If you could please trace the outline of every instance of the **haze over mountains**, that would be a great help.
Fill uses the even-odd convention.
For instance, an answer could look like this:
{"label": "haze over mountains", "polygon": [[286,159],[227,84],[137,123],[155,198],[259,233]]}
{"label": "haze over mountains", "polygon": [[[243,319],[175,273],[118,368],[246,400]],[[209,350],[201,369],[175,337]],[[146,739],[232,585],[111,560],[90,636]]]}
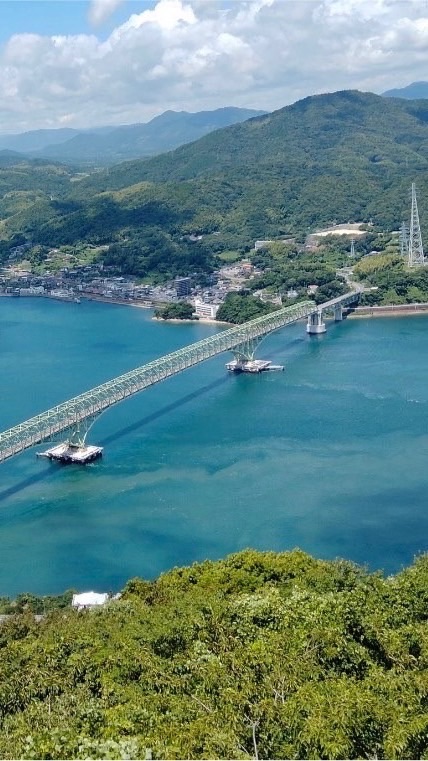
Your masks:
{"label": "haze over mountains", "polygon": [[145,124],[135,124],[116,127],[104,127],[88,130],[80,130],[65,128],[54,130],[36,130],[17,135],[0,136],[0,149],[6,149],[20,152],[32,157],[54,160],[59,162],[82,165],[100,165],[113,164],[128,159],[158,154],[175,148],[182,144],[192,142],[214,130],[266,113],[260,110],[226,107],[212,111],[204,111],[195,113],[167,111]]}
{"label": "haze over mountains", "polygon": [[[198,139],[211,132],[267,113],[265,111],[241,108],[226,107],[211,111],[203,111],[194,113],[167,111],[157,116],[147,123],[84,129],[65,128],[36,130],[14,135],[0,135],[0,155],[4,157],[4,150],[15,151],[31,158],[38,158],[78,166],[108,166],[128,160],[161,154]],[[382,96],[408,99],[428,99],[428,81],[412,82],[406,87],[386,91]]]}
{"label": "haze over mountains", "polygon": [[402,88],[391,89],[383,93],[383,96],[388,97],[392,97],[408,99],[428,99],[428,81],[417,81],[419,82],[414,82]]}

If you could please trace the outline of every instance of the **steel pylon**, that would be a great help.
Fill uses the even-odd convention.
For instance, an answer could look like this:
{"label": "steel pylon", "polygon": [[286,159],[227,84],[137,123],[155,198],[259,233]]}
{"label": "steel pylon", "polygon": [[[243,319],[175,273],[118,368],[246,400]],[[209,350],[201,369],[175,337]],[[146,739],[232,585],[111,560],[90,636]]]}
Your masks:
{"label": "steel pylon", "polygon": [[416,187],[413,181],[411,192],[412,196],[411,207],[411,214],[409,238],[408,253],[408,262],[409,266],[420,266],[425,264],[425,260],[422,241],[416,195]]}

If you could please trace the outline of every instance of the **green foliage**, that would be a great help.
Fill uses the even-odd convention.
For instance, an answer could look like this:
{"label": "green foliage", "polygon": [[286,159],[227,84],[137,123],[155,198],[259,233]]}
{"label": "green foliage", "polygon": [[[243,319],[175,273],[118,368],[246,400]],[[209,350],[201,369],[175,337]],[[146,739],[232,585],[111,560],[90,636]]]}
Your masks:
{"label": "green foliage", "polygon": [[194,306],[187,302],[174,302],[176,303],[167,304],[154,310],[155,317],[162,319],[184,319],[186,320],[191,319],[194,311]]}
{"label": "green foliage", "polygon": [[288,290],[296,290],[299,297],[307,298],[307,289],[309,285],[317,285],[318,289],[315,298],[318,303],[346,293],[347,288],[343,281],[337,278],[334,264],[338,264],[344,258],[339,255],[339,262],[337,260],[338,250],[332,250],[328,244],[315,253],[298,253],[295,247],[287,244],[275,243],[264,249],[259,250],[252,256],[252,260],[255,265],[263,270],[263,274],[251,280],[248,286],[254,291],[266,288],[285,297]]}
{"label": "green foliage", "polygon": [[[241,245],[250,239],[277,237],[292,232],[302,233],[331,222],[373,222],[385,230],[394,230],[408,215],[408,189],[412,180],[417,179],[421,198],[427,195],[427,122],[419,102],[387,99],[368,93],[345,91],[307,98],[283,109],[208,135],[190,146],[183,146],[172,152],[146,161],[132,161],[93,176],[82,182],[78,191],[118,190],[137,182],[170,183],[171,191],[177,183],[185,185],[201,200],[209,201],[208,209],[222,220],[216,229],[223,235],[232,231]],[[421,205],[420,213],[425,227],[428,212]],[[235,248],[229,241],[228,248]]]}
{"label": "green foliage", "polygon": [[364,294],[361,303],[366,306],[375,304],[386,305],[390,304],[423,303],[428,302],[428,273],[425,267],[417,267],[407,268],[402,257],[395,254],[386,254],[363,258],[354,268],[354,275],[377,289],[375,291]]}
{"label": "green foliage", "polygon": [[[408,189],[413,179],[418,181],[422,229],[428,232],[428,210],[422,200],[428,195],[428,123],[422,102],[387,99],[368,93],[346,91],[307,98],[276,112],[211,133],[197,142],[153,159],[128,161],[71,183],[69,170],[42,165],[25,170],[21,179],[17,168],[8,166],[0,171],[0,191],[34,191],[34,195],[5,199],[2,235],[25,232],[35,243],[50,246],[79,243],[111,244],[105,260],[122,271],[144,277],[159,274],[163,278],[209,271],[215,266],[214,255],[224,252],[249,253],[255,240],[293,236],[301,242],[317,227],[335,222],[373,222],[378,230],[396,230],[409,213]],[[329,241],[329,263],[332,269],[345,263],[346,253],[337,241]],[[356,244],[358,253],[368,253],[373,229],[368,226],[369,236]],[[53,202],[45,188],[56,179]]]}
{"label": "green foliage", "polygon": [[428,558],[424,556],[393,578],[371,573],[347,561],[319,561],[298,550],[287,553],[261,553],[249,549],[217,562],[208,561],[170,571],[152,582],[133,578],[126,586],[121,599],[109,602],[105,607],[79,613],[67,608],[47,614],[39,624],[28,611],[16,615],[0,626],[0,758],[144,758],[148,747],[156,758],[386,758],[397,759],[428,757]]}
{"label": "green foliage", "polygon": [[259,299],[249,295],[234,293],[229,293],[217,312],[216,319],[222,321],[238,324],[242,323],[262,315],[267,314],[277,308],[271,304],[264,302]]}
{"label": "green foliage", "polygon": [[36,614],[43,614],[55,610],[68,607],[71,603],[73,594],[73,590],[68,590],[62,594],[55,596],[44,596],[42,597],[30,594],[21,594],[13,601],[6,597],[0,599],[0,614],[13,614],[29,612]]}

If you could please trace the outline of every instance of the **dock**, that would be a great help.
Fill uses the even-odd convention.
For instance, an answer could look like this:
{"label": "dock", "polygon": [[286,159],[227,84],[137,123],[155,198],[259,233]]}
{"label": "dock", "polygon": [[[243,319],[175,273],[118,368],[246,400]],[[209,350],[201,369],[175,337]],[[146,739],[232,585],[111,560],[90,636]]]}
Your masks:
{"label": "dock", "polygon": [[268,371],[284,371],[284,365],[274,365],[271,361],[263,360],[235,360],[227,363],[226,367],[229,371],[237,373],[245,372],[250,373],[258,373]]}
{"label": "dock", "polygon": [[49,449],[44,452],[37,453],[37,457],[45,457],[51,460],[66,464],[72,463],[85,464],[92,462],[102,456],[103,449],[104,448],[92,445],[78,446],[73,445],[68,442],[64,442]]}

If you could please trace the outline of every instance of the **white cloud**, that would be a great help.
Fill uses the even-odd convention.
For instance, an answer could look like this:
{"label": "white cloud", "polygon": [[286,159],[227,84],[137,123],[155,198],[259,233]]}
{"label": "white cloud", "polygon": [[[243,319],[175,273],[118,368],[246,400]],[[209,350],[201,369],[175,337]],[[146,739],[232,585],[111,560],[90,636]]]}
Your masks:
{"label": "white cloud", "polygon": [[[0,131],[16,131],[66,123],[75,126],[144,121],[169,108],[195,111],[227,105],[238,105],[271,109],[278,108],[308,94],[350,88],[380,91],[415,80],[428,79],[428,6],[425,0],[243,0],[216,2],[212,0],[159,0],[139,13],[134,13],[104,41],[96,35],[46,36],[23,34],[12,36],[0,54]],[[119,4],[117,0],[94,0],[91,7],[93,22],[99,21]]]}
{"label": "white cloud", "polygon": [[97,25],[106,20],[124,0],[91,0],[88,16],[92,24]]}

